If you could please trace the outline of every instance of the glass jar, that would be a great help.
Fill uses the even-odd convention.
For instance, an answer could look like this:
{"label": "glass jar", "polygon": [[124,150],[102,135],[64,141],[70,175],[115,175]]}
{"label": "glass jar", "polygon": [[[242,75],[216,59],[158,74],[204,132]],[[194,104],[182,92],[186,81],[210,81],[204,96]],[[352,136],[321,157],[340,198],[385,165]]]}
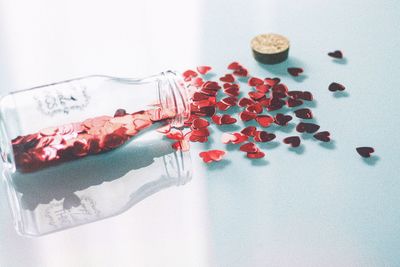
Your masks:
{"label": "glass jar", "polygon": [[157,75],[142,79],[125,79],[106,76],[89,76],[7,94],[0,101],[0,143],[4,177],[17,230],[21,234],[34,236],[56,231],[118,214],[124,211],[139,201],[166,187],[184,184],[191,179],[190,157],[188,152],[176,151],[171,146],[171,142],[155,129],[166,126],[181,128],[190,115],[188,99],[185,87],[174,72],[167,71]]}

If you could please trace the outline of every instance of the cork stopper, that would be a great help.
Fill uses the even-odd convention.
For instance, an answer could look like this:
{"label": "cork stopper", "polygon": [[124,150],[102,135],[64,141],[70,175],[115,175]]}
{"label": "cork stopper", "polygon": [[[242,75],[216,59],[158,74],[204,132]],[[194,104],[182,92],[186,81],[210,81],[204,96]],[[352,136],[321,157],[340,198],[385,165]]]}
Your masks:
{"label": "cork stopper", "polygon": [[270,33],[271,34],[262,34],[258,35],[251,40],[251,46],[253,53],[254,58],[259,62],[265,64],[276,64],[282,62],[288,58],[290,44],[288,39],[282,35]]}

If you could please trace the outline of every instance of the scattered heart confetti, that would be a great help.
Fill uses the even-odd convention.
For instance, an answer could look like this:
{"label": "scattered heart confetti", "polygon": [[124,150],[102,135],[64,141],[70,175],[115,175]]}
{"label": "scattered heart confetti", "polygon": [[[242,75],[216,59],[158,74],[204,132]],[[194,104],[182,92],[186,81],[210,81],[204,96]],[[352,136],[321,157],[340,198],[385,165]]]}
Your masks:
{"label": "scattered heart confetti", "polygon": [[243,134],[247,136],[254,136],[255,132],[256,132],[257,128],[253,126],[249,126],[245,128],[240,132]]}
{"label": "scattered heart confetti", "polygon": [[[228,65],[228,73],[222,75],[217,82],[206,75],[213,68],[205,65],[196,67],[197,72],[192,70],[185,71],[182,75],[189,92],[190,117],[184,121],[184,127],[177,129],[170,126],[171,119],[163,113],[171,114],[175,111],[164,112],[159,102],[150,103],[149,107],[155,109],[128,114],[125,109],[117,109],[113,116],[101,116],[80,122],[43,129],[34,134],[30,134],[13,139],[12,143],[17,170],[29,172],[65,161],[108,151],[119,147],[142,131],[157,123],[156,130],[167,138],[171,140],[171,145],[175,150],[189,151],[189,142],[206,143],[212,138],[209,128],[210,124],[221,125],[233,124],[237,122],[236,115],[240,117],[241,123],[252,124],[254,119],[263,129],[272,125],[275,127],[286,126],[293,118],[285,113],[292,112],[300,119],[313,119],[313,114],[309,108],[296,108],[308,101],[313,101],[313,94],[308,91],[302,91],[290,90],[278,77],[272,78],[259,78],[249,75],[249,71],[238,62],[233,62]],[[277,138],[275,133],[269,133],[252,125],[244,128],[239,132],[229,133],[222,133],[221,142],[230,146],[240,144],[239,150],[244,151],[249,159],[263,158],[266,154],[252,142],[269,142]],[[296,127],[296,132],[313,134],[314,138],[322,142],[330,142],[330,133],[326,131],[318,132],[320,126],[313,123],[299,122]],[[210,150],[199,153],[205,163],[221,160],[226,153],[221,150]],[[297,148],[301,142],[300,136],[291,136],[283,139],[284,143]],[[369,157],[375,150],[370,147],[358,147],[357,152],[364,157]],[[332,82],[328,89],[333,92],[346,90],[342,84]],[[299,76],[304,70],[300,68],[288,68],[288,72],[294,76]],[[334,58],[342,58],[343,54],[338,50],[327,54]],[[285,131],[292,131],[288,126]]]}
{"label": "scattered heart confetti", "polygon": [[246,156],[251,159],[256,159],[263,158],[265,155],[265,153],[259,150],[253,153],[251,152],[248,152]]}
{"label": "scattered heart confetti", "polygon": [[244,152],[254,153],[258,151],[258,149],[254,143],[251,142],[241,145],[239,149]]}
{"label": "scattered heart confetti", "polygon": [[292,116],[288,115],[285,115],[281,113],[277,113],[275,116],[275,123],[281,126],[285,126],[289,123],[288,122],[292,120]]}
{"label": "scattered heart confetti", "polygon": [[258,115],[256,119],[256,120],[260,126],[264,127],[264,128],[268,127],[274,122],[274,118],[270,116],[266,115]]}
{"label": "scattered heart confetti", "polygon": [[333,52],[329,52],[328,54],[329,56],[334,58],[337,59],[342,59],[343,57],[343,53],[339,50],[337,50]]}
{"label": "scattered heart confetti", "polygon": [[374,148],[370,147],[357,147],[356,150],[360,156],[365,157],[363,158],[367,158],[371,156],[371,154],[375,152]]}
{"label": "scattered heart confetti", "polygon": [[231,83],[235,81],[235,80],[234,76],[230,74],[226,74],[226,75],[220,78],[220,81]]}
{"label": "scattered heart confetti", "polygon": [[299,76],[302,72],[303,74],[303,70],[302,68],[292,67],[290,68],[287,69],[287,70],[289,74],[295,77]]}
{"label": "scattered heart confetti", "polygon": [[210,66],[199,66],[198,65],[197,70],[200,74],[205,75],[212,69]]}
{"label": "scattered heart confetti", "polygon": [[292,147],[296,147],[300,146],[301,141],[299,137],[297,136],[290,136],[292,137],[287,137],[283,139],[283,142],[286,144],[288,144],[292,146]]}
{"label": "scattered heart confetti", "polygon": [[210,163],[216,161],[221,161],[226,153],[225,151],[219,150],[211,150],[207,151],[204,151],[198,154],[202,158],[205,163]]}
{"label": "scattered heart confetti", "polygon": [[257,114],[252,112],[246,111],[242,111],[239,116],[242,121],[250,121],[257,118]]}
{"label": "scattered heart confetti", "polygon": [[254,134],[254,141],[259,142],[268,142],[274,140],[276,137],[276,135],[272,133],[269,133],[265,131],[256,131]]}
{"label": "scattered heart confetti", "polygon": [[307,123],[301,122],[296,126],[296,130],[301,133],[305,132],[308,133],[314,133],[318,131],[320,127],[319,125],[312,123]]}
{"label": "scattered heart confetti", "polygon": [[230,115],[226,114],[224,114],[221,118],[221,124],[232,124],[236,123],[237,120],[236,119],[231,117]]}
{"label": "scattered heart confetti", "polygon": [[313,135],[315,139],[320,140],[318,141],[329,142],[330,140],[330,133],[327,131],[321,131],[323,132],[319,132]]}
{"label": "scattered heart confetti", "polygon": [[253,87],[260,86],[258,85],[263,85],[264,83],[265,82],[261,79],[254,77],[253,77],[248,80],[248,84]]}
{"label": "scattered heart confetti", "polygon": [[294,112],[296,116],[297,117],[303,119],[312,119],[313,117],[313,115],[310,109],[306,108],[302,108],[304,109],[299,109],[294,111]]}
{"label": "scattered heart confetti", "polygon": [[343,91],[345,90],[345,86],[344,86],[341,84],[334,82],[332,82],[329,86],[329,88],[328,86],[329,91],[335,92],[336,91]]}

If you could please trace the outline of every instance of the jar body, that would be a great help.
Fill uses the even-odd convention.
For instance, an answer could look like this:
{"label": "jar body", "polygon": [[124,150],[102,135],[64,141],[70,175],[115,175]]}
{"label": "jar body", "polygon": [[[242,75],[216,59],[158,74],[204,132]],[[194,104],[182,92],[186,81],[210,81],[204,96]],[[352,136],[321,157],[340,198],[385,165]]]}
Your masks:
{"label": "jar body", "polygon": [[189,153],[173,150],[169,141],[154,129],[167,123],[180,128],[189,113],[184,88],[179,86],[179,81],[173,72],[166,72],[161,74],[142,79],[126,79],[104,76],[91,76],[35,88],[10,94],[2,98],[0,105],[1,147],[4,166],[3,171],[17,228],[21,234],[32,235],[40,235],[115,215],[125,210],[140,200],[167,186],[183,184],[191,178]]}

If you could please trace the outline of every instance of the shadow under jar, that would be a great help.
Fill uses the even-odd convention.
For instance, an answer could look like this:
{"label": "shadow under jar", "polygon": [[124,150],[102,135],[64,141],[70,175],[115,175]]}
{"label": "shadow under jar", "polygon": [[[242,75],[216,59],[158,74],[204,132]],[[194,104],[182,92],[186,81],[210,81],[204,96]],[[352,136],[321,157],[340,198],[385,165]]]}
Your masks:
{"label": "shadow under jar", "polygon": [[174,72],[167,71],[160,74],[142,79],[125,79],[106,76],[90,76],[47,85],[8,94],[0,99],[0,141],[3,164],[3,177],[5,178],[10,202],[18,232],[22,234],[34,236],[56,231],[118,214],[142,199],[168,186],[184,184],[191,179],[190,158],[188,152],[176,151],[171,148],[171,143],[155,130],[167,124],[177,128],[182,127],[190,113],[187,93],[185,87]]}

